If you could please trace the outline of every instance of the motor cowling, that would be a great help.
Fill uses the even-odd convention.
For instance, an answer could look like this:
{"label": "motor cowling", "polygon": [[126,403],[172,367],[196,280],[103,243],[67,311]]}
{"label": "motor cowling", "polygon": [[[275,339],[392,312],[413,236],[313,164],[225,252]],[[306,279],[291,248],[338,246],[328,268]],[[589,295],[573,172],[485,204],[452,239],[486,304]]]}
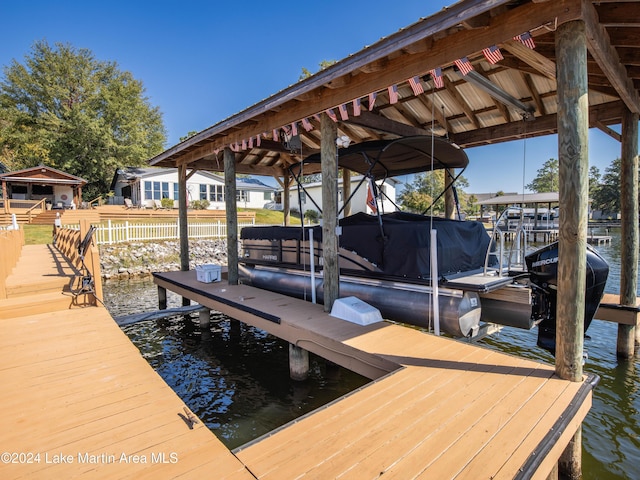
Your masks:
{"label": "motor cowling", "polygon": [[[538,346],[555,354],[556,342],[556,317],[558,273],[558,243],[555,242],[526,256],[525,259],[530,278],[530,283],[532,290],[532,320],[538,324]],[[586,276],[585,295],[584,332],[586,333],[602,298],[609,271],[608,264],[593,247],[587,245],[586,254]]]}

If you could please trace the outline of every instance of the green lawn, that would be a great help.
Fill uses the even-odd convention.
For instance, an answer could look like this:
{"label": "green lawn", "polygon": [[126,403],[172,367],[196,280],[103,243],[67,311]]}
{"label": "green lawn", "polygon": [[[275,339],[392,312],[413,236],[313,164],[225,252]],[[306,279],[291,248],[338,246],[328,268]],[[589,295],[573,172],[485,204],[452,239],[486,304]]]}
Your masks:
{"label": "green lawn", "polygon": [[24,224],[25,245],[30,245],[45,244],[52,243],[52,237],[53,227],[50,225],[34,225]]}

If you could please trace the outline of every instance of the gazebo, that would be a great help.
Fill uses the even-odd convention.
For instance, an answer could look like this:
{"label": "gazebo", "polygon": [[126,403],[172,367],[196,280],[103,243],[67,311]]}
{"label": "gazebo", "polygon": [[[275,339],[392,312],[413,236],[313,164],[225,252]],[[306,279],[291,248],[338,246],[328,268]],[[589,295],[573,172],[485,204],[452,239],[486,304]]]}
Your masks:
{"label": "gazebo", "polygon": [[79,206],[82,198],[82,187],[87,184],[86,180],[81,178],[47,166],[41,165],[39,166],[0,174],[0,181],[2,185],[2,196],[4,213],[11,213],[11,208],[26,209],[31,208],[38,204],[48,204],[53,208],[73,208]]}

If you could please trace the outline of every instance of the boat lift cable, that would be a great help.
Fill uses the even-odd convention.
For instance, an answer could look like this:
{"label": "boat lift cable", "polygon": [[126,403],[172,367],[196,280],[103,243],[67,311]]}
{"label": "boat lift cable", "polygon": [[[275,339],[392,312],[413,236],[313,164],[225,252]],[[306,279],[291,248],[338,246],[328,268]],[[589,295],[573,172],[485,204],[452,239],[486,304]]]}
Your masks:
{"label": "boat lift cable", "polygon": [[[298,178],[291,170],[291,166],[289,169],[290,173],[296,181],[297,185],[298,202],[301,224],[301,228],[302,240],[299,245],[304,245],[305,237],[305,230],[303,210],[302,203],[302,192],[304,189],[300,180],[303,176],[303,166],[304,164],[302,154],[302,147],[301,145],[300,165],[299,172],[300,178]],[[306,256],[302,254],[301,259],[303,270],[306,272],[307,265],[305,264]],[[303,298],[306,302],[307,298],[306,284],[303,289]],[[309,197],[307,193],[305,192],[305,196]],[[313,261],[312,257],[309,261]]]}

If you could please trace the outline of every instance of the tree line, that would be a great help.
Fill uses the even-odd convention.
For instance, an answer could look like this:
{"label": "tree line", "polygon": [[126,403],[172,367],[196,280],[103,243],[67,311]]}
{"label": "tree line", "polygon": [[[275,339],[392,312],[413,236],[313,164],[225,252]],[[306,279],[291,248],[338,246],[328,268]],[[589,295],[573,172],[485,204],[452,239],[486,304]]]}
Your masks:
{"label": "tree line", "polygon": [[15,60],[3,69],[3,76],[0,82],[0,161],[13,171],[43,164],[83,178],[89,182],[82,191],[86,201],[107,192],[116,169],[126,166],[143,166],[149,158],[163,151],[166,140],[166,132],[159,108],[151,105],[142,82],[134,78],[130,72],[121,71],[115,62],[102,61],[95,58],[91,51],[59,43],[52,46],[45,41],[37,41],[21,63]]}
{"label": "tree line", "polygon": [[[444,211],[444,197],[436,198],[444,188],[444,173],[440,171],[417,174],[411,183],[407,184],[404,189],[399,195],[398,199],[405,210],[422,213],[431,207],[437,215]],[[591,166],[589,172],[589,195],[592,210],[599,210],[612,214],[620,212],[620,182],[621,160],[617,158],[606,168],[603,175],[596,166]],[[532,181],[524,187],[528,190],[536,193],[551,192],[557,192],[559,188],[559,163],[557,159],[551,158],[543,164]],[[475,203],[476,199],[474,195],[465,193],[463,189],[469,186],[468,182],[462,175],[455,184],[459,189],[458,196],[461,209],[469,214],[475,214],[479,209]]]}

